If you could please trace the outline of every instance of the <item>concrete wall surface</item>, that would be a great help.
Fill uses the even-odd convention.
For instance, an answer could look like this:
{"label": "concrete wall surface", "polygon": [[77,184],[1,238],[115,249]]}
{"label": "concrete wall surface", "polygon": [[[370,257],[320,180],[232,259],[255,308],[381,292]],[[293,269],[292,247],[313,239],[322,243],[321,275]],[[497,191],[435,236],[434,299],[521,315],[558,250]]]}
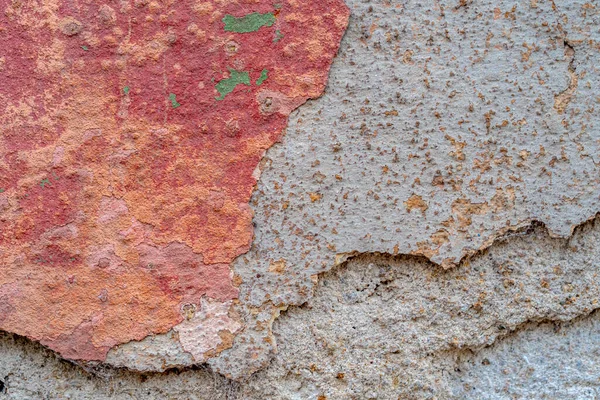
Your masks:
{"label": "concrete wall surface", "polygon": [[[236,292],[227,298],[204,296],[159,330],[102,347],[101,358],[85,358],[72,337],[61,345],[11,327],[0,333],[0,399],[599,399],[600,393],[600,226],[596,215],[600,210],[600,0],[344,0],[351,14],[321,97],[319,90],[304,95],[298,109],[273,95],[290,116],[283,135],[270,143],[252,176],[259,179],[251,193],[252,227],[242,233],[252,239],[222,265]],[[335,36],[346,20],[340,16],[336,30],[314,30],[326,53],[337,46]],[[298,2],[286,0],[281,10]],[[232,1],[247,7],[254,2]]]}

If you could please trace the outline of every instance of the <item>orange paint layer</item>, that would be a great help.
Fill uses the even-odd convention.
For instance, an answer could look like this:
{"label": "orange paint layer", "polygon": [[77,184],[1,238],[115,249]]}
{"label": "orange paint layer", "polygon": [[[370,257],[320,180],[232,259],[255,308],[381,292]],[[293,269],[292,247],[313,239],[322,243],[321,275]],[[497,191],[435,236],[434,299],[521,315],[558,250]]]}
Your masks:
{"label": "orange paint layer", "polygon": [[[183,320],[181,309],[187,304],[200,304],[203,296],[223,302],[237,298],[229,263],[248,250],[252,239],[252,213],[248,203],[257,179],[252,175],[265,151],[280,138],[290,112],[309,98],[319,96],[324,89],[329,69],[347,24],[349,12],[341,0],[301,1],[185,1],[110,1],[0,0],[0,231],[0,328],[36,339],[70,359],[104,360],[110,347],[167,331]],[[250,12],[266,15],[275,20],[244,34],[225,29],[224,17],[240,20]]]}

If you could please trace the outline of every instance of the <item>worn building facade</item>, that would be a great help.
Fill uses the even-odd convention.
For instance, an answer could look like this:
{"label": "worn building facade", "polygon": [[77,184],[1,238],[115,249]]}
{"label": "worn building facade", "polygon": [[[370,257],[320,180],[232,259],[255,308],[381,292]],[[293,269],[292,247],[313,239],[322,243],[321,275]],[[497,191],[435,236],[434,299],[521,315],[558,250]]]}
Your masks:
{"label": "worn building facade", "polygon": [[600,320],[598,316],[600,231],[595,219],[600,207],[600,72],[600,3],[593,1],[458,1],[287,1],[74,3],[49,1],[5,3],[0,35],[6,46],[0,52],[3,110],[0,210],[2,223],[0,300],[0,398],[196,399],[600,398]]}

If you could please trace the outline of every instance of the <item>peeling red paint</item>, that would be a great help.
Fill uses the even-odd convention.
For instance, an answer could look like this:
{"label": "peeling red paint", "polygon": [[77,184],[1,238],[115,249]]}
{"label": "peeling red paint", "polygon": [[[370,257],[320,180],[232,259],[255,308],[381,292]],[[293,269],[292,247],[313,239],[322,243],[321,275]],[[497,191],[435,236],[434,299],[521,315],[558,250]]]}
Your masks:
{"label": "peeling red paint", "polygon": [[[233,259],[248,250],[252,237],[252,215],[248,203],[257,179],[252,175],[264,152],[280,138],[290,112],[309,98],[322,94],[329,69],[347,24],[348,10],[341,0],[305,1],[280,1],[280,8],[267,1],[163,1],[85,2],[0,0],[0,217],[0,328],[33,338],[71,359],[104,360],[110,347],[170,329],[182,321],[181,307],[188,303],[199,304],[203,296],[225,302],[238,297],[228,268]],[[249,33],[225,32],[222,20],[225,15],[242,16],[250,12],[275,13],[276,23]],[[231,70],[248,72],[251,85],[239,85],[220,101],[216,83],[228,78]],[[269,77],[259,86],[255,83],[266,69]]]}

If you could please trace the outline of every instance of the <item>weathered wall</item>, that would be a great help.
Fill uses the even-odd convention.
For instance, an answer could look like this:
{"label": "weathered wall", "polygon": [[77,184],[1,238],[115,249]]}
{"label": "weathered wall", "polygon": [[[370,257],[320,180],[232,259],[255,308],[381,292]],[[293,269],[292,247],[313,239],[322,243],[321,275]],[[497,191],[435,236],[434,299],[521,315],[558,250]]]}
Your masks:
{"label": "weathered wall", "polygon": [[[600,396],[600,319],[598,315],[600,230],[593,218],[600,209],[598,154],[600,142],[600,74],[600,4],[596,1],[490,1],[480,0],[410,1],[345,1],[351,11],[350,24],[331,70],[325,95],[292,113],[284,139],[269,150],[261,164],[261,176],[251,201],[255,234],[251,249],[232,264],[240,292],[237,310],[246,326],[229,348],[203,366],[177,371],[139,373],[106,366],[74,366],[26,339],[3,334],[0,349],[1,396],[9,398],[281,398],[285,399],[406,398],[595,398]],[[194,364],[172,332],[121,346],[109,353],[108,363],[142,371]]]}
{"label": "weathered wall", "polygon": [[234,382],[205,368],[143,374],[106,367],[88,371],[60,359],[53,353],[25,339],[6,334],[0,335],[0,379],[5,385],[0,398],[21,399],[62,398],[85,399],[225,399],[468,398],[570,398],[591,399],[599,397],[600,315],[592,310],[597,307],[600,242],[600,225],[589,223],[577,231],[571,240],[551,239],[544,228],[538,227],[504,240],[474,258],[470,264],[446,271],[422,259],[411,257],[360,256],[323,275],[312,299],[301,307],[292,307],[280,316],[273,329],[280,348],[270,365],[247,380]]}
{"label": "weathered wall", "polygon": [[110,1],[0,1],[0,237],[0,329],[33,338],[71,360],[104,362],[116,346],[171,331],[186,365],[202,363],[230,346],[235,334],[243,328],[234,310],[239,284],[229,265],[249,249],[253,236],[252,213],[248,204],[258,177],[256,170],[266,150],[282,137],[290,112],[310,98],[321,96],[350,14],[342,0],[311,2],[233,2],[123,1],[117,5]]}

